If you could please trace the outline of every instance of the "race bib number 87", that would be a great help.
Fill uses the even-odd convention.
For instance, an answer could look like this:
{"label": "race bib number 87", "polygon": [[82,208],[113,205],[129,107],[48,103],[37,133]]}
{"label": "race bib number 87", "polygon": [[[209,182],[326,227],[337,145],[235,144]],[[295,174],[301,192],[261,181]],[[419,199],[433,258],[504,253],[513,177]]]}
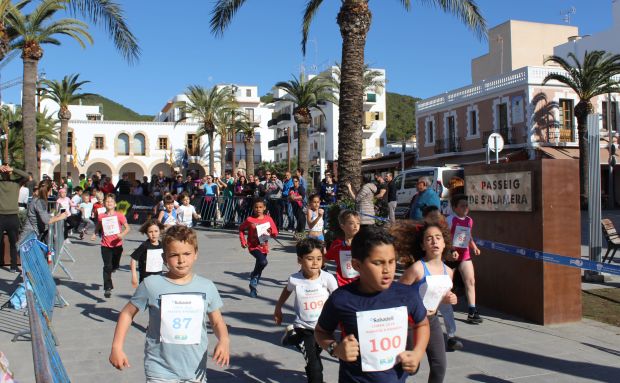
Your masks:
{"label": "race bib number 87", "polygon": [[162,343],[181,344],[198,344],[201,340],[202,328],[204,317],[204,300],[202,294],[168,294],[161,296],[161,314],[160,337]]}
{"label": "race bib number 87", "polygon": [[358,312],[356,312],[362,367],[363,372],[382,371],[390,369],[396,364],[398,355],[404,351],[406,346],[408,319],[406,306],[395,308]]}

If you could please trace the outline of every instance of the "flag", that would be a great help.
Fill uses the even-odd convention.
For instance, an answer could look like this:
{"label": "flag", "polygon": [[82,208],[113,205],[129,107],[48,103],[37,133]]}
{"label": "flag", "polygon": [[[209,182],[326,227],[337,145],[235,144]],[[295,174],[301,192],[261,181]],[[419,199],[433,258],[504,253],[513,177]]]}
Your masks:
{"label": "flag", "polygon": [[184,155],[183,154],[182,164],[183,168],[187,169],[189,166],[189,158],[187,148],[185,148]]}
{"label": "flag", "polygon": [[72,144],[72,151],[71,156],[72,154],[72,162],[75,168],[76,168],[80,165],[79,164],[77,153],[76,143],[75,139]]}
{"label": "flag", "polygon": [[88,160],[90,154],[91,148],[92,147],[89,147],[86,153],[82,162],[82,165],[84,165]]}
{"label": "flag", "polygon": [[174,167],[174,162],[173,149],[171,145],[170,148],[168,160],[168,162],[171,167]]}

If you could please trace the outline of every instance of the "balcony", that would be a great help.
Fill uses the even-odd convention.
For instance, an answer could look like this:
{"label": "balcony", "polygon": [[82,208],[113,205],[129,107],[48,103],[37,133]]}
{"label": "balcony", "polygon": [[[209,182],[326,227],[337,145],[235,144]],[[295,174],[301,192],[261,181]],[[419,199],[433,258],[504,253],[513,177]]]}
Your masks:
{"label": "balcony", "polygon": [[373,104],[377,102],[377,95],[374,93],[368,93],[365,95],[365,99],[364,102],[367,103],[373,103]]}
{"label": "balcony", "polygon": [[559,123],[553,121],[549,126],[540,128],[540,134],[539,139],[541,143],[556,145],[570,143],[577,143],[576,130],[575,128],[565,128],[561,127]]}
{"label": "balcony", "polygon": [[291,114],[289,113],[281,113],[278,118],[278,123],[287,121],[291,121]]}
{"label": "balcony", "polygon": [[277,125],[278,121],[277,119],[273,119],[273,118],[268,121],[267,126],[269,127]]}
{"label": "balcony", "polygon": [[363,125],[362,130],[362,134],[364,139],[366,139],[370,138],[373,134],[377,132],[377,121],[373,120],[374,121],[370,121],[368,125]]}
{"label": "balcony", "polygon": [[270,140],[268,143],[268,148],[270,149],[274,149],[276,148],[278,144],[278,140],[276,139],[274,140]]}
{"label": "balcony", "polygon": [[288,136],[284,135],[286,136],[279,137],[277,140],[277,146],[284,145],[288,144]]}
{"label": "balcony", "polygon": [[259,115],[249,115],[247,119],[248,123],[249,123],[252,125],[259,125],[261,122],[261,116]]}
{"label": "balcony", "polygon": [[460,137],[436,140],[435,145],[435,153],[438,154],[457,152],[462,152],[462,146],[461,144],[462,140]]}

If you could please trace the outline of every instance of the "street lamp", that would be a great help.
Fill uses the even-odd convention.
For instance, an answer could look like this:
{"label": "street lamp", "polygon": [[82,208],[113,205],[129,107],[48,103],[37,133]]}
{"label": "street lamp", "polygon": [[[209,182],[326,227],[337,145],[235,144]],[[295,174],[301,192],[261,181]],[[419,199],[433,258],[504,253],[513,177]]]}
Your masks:
{"label": "street lamp", "polygon": [[[234,121],[235,115],[234,113],[231,113],[231,131],[233,136],[232,139],[232,167],[231,172],[234,176],[236,173],[236,133],[234,125]],[[238,87],[234,84],[232,84],[231,87],[231,93],[232,97],[236,100],[235,96],[237,91],[238,91]]]}

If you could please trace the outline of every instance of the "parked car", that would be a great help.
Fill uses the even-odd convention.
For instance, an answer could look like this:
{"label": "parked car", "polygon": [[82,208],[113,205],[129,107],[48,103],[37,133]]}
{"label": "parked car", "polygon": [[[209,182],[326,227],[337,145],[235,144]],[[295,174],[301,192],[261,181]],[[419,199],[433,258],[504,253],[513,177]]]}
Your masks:
{"label": "parked car", "polygon": [[441,205],[440,209],[443,214],[447,214],[451,211],[449,207],[449,192],[448,187],[450,180],[454,177],[464,178],[464,172],[463,168],[457,167],[420,167],[406,170],[397,176],[394,180],[397,186],[397,203],[396,214],[397,218],[408,218],[409,214],[410,203],[417,192],[417,182],[420,177],[427,176],[431,181],[430,189],[436,191],[440,197]]}

